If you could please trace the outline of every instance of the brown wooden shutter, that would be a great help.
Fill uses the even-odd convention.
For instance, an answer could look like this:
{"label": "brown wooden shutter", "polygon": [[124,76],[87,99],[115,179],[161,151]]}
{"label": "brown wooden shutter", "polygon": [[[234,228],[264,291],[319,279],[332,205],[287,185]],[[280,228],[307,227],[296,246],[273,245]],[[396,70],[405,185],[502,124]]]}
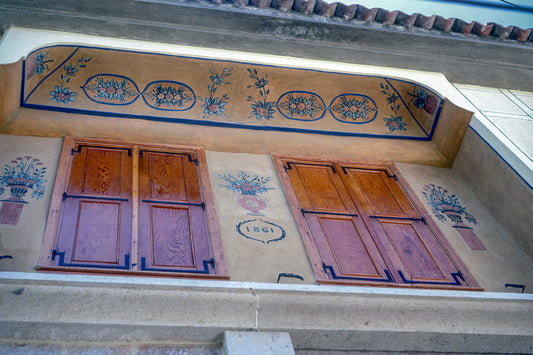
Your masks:
{"label": "brown wooden shutter", "polygon": [[324,272],[315,269],[319,281],[327,283],[388,283],[393,282],[384,258],[376,241],[366,226],[359,213],[349,196],[334,166],[328,163],[305,163],[287,161],[284,167],[300,205],[301,212],[304,217],[321,260],[315,267],[322,268]]}
{"label": "brown wooden shutter", "polygon": [[62,215],[52,259],[55,266],[67,266],[129,269],[130,265],[129,257],[131,245],[131,179],[132,175],[131,150],[125,148],[115,147],[92,146],[76,145],[72,151],[73,159],[67,188],[63,195]]}
{"label": "brown wooden shutter", "polygon": [[139,254],[141,262],[141,270],[171,272],[184,272],[200,274],[207,274],[214,273],[213,267],[214,263],[211,256],[206,225],[204,204],[201,195],[198,176],[196,154],[192,152],[169,152],[140,149],[139,170]]}
{"label": "brown wooden shutter", "polygon": [[481,290],[439,231],[435,223],[421,214],[423,208],[407,185],[397,176],[393,174],[394,168],[390,162],[339,162],[329,159],[284,156],[273,154],[273,158],[285,188],[313,268],[319,283],[330,283],[360,285],[400,286],[405,287]]}
{"label": "brown wooden shutter", "polygon": [[343,172],[343,179],[350,192],[351,196],[364,213],[365,219],[381,237],[388,254],[392,256],[395,267],[394,273],[399,283],[405,283],[411,285],[439,285],[460,286],[464,284],[461,273],[447,254],[433,232],[405,194],[393,175],[386,169],[355,168],[343,165],[339,170]]}

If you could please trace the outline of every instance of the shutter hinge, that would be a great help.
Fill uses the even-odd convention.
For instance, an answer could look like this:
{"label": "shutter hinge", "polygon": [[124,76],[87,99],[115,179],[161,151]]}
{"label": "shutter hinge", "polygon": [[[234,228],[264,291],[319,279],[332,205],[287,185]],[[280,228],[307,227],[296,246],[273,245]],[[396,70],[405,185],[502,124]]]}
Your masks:
{"label": "shutter hinge", "polygon": [[60,254],[59,253],[57,249],[53,249],[55,250],[52,250],[52,255],[51,260],[54,261],[55,261],[56,256]]}
{"label": "shutter hinge", "polygon": [[214,258],[209,259],[211,260],[204,260],[203,262],[204,266],[204,270],[207,271],[208,271],[208,266],[206,265],[211,264],[212,269],[215,270],[215,263]]}
{"label": "shutter hinge", "polygon": [[465,279],[461,271],[459,269],[457,272],[457,275],[464,283]]}
{"label": "shutter hinge", "polygon": [[386,170],[386,173],[389,178],[393,178],[396,181],[398,181],[398,179],[397,175],[393,174],[390,174],[390,172]]}

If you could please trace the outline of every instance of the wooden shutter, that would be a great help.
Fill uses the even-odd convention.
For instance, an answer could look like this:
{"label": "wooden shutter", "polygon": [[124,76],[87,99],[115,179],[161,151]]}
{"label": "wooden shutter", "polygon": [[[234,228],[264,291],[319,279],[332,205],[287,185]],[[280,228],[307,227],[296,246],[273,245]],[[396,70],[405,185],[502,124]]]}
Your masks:
{"label": "wooden shutter", "polygon": [[273,154],[273,158],[285,188],[303,238],[305,247],[319,283],[328,283],[454,289],[481,290],[442,236],[434,222],[425,218],[420,212],[423,208],[416,201],[406,184],[400,185],[400,179],[393,172],[393,164],[382,162],[338,162],[328,159],[315,160],[305,157],[282,156]]}
{"label": "wooden shutter", "polygon": [[200,190],[197,166],[196,152],[170,152],[139,149],[139,253],[141,264],[141,270],[172,272],[185,272],[199,274],[207,274],[214,273],[213,268],[214,264],[210,251],[205,215],[205,209]]}
{"label": "wooden shutter", "polygon": [[359,213],[349,196],[333,164],[305,163],[287,161],[284,167],[300,205],[300,209],[321,259],[319,264],[315,266],[315,271],[320,281],[327,283],[388,283],[393,282],[383,255],[371,233],[366,226]]}
{"label": "wooden shutter", "polygon": [[462,275],[440,244],[436,236],[405,194],[393,175],[386,169],[355,168],[343,165],[338,171],[342,171],[344,181],[349,190],[352,197],[363,213],[366,219],[384,240],[382,241],[389,255],[394,255],[395,271],[398,282],[413,285],[442,285],[459,286],[463,285]]}
{"label": "wooden shutter", "polygon": [[103,268],[129,269],[130,265],[129,257],[131,245],[131,150],[119,147],[87,146],[78,144],[72,151],[72,163],[67,187],[62,197],[63,201],[61,219],[52,258],[54,266],[96,267]]}

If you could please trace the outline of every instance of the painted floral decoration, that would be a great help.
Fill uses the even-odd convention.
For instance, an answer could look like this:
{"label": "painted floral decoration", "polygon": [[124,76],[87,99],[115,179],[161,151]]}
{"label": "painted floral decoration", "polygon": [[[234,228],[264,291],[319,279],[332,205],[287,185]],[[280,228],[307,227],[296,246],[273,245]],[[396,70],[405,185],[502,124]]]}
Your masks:
{"label": "painted floral decoration", "polygon": [[476,219],[470,214],[466,212],[466,208],[462,206],[457,198],[454,194],[449,195],[447,190],[444,189],[440,186],[436,186],[433,184],[426,184],[424,187],[422,192],[428,203],[432,208],[432,211],[437,218],[442,222],[446,221],[446,217],[453,222],[462,222],[461,214],[469,222],[477,225]]}
{"label": "painted floral decoration", "polygon": [[430,114],[434,114],[436,111],[439,104],[438,98],[434,96],[427,93],[424,89],[415,87],[412,93],[408,93],[409,96],[411,96],[411,101],[415,107],[420,108],[418,109],[423,109]]}
{"label": "painted floral decoration", "polygon": [[164,87],[159,84],[149,93],[155,100],[155,106],[158,107],[164,105],[168,107],[172,107],[175,106],[181,109],[185,107],[185,104],[193,100],[193,98],[187,92],[186,88],[182,86],[175,87],[169,86]]}
{"label": "painted floral decoration", "polygon": [[27,79],[31,78],[34,75],[39,75],[45,72],[46,71],[50,71],[50,70],[47,63],[52,62],[53,62],[53,59],[49,59],[48,56],[48,52],[44,52],[40,51],[41,52],[38,52],[33,61],[28,68]]}
{"label": "painted floral decoration", "polygon": [[385,125],[389,130],[390,132],[406,130],[406,124],[403,120],[399,113],[400,105],[396,102],[400,99],[395,92],[390,89],[388,85],[380,84],[381,91],[387,98],[387,102],[391,105],[390,107],[393,113],[389,118],[384,118]]}
{"label": "painted floral decoration", "polygon": [[75,102],[74,96],[78,93],[71,91],[69,87],[64,87],[64,84],[68,83],[72,77],[74,77],[76,72],[81,69],[86,67],[86,63],[90,61],[91,57],[83,58],[85,57],[80,57],[77,62],[73,64],[71,63],[65,64],[63,67],[64,73],[60,74],[60,86],[55,85],[55,90],[48,93],[52,96],[50,101],[54,101],[57,103],[62,103],[67,105],[71,102]]}
{"label": "painted floral decoration", "polygon": [[215,94],[219,88],[223,85],[229,84],[226,77],[230,76],[233,69],[232,67],[228,68],[226,66],[220,74],[216,73],[211,69],[208,71],[212,74],[210,77],[211,84],[208,84],[209,97],[204,98],[200,97],[198,98],[205,103],[200,106],[204,109],[202,118],[213,115],[220,116],[224,115],[225,117],[229,117],[224,113],[225,107],[229,98],[225,93],[220,97],[215,97]]}
{"label": "painted floral decoration", "polygon": [[359,99],[355,97],[349,98],[344,95],[340,97],[340,102],[334,105],[329,108],[333,111],[341,114],[344,121],[350,119],[354,121],[361,119],[364,121],[372,119],[372,114],[376,112],[376,108],[369,104],[369,99],[362,97]]}
{"label": "painted floral decoration", "polygon": [[259,120],[264,119],[268,120],[272,119],[275,111],[274,109],[276,105],[273,101],[268,101],[268,96],[270,93],[270,89],[265,88],[269,83],[268,79],[268,75],[266,73],[263,77],[259,77],[256,69],[252,69],[248,68],[249,77],[255,80],[254,84],[246,86],[251,89],[254,85],[262,99],[259,100],[249,95],[247,101],[252,102],[251,106],[252,110],[249,118]]}
{"label": "painted floral decoration", "polygon": [[62,103],[66,105],[70,102],[75,102],[74,96],[78,95],[77,94],[76,92],[70,92],[70,88],[63,88],[59,86],[56,85],[54,91],[50,91],[50,95],[52,95],[52,99],[51,100],[56,102],[57,103]]}
{"label": "painted floral decoration", "polygon": [[95,93],[98,100],[105,99],[111,101],[118,100],[124,104],[127,98],[134,97],[138,95],[137,91],[129,87],[129,82],[124,79],[121,81],[112,79],[110,80],[105,80],[101,77],[96,77],[96,82],[92,85],[88,85],[87,89]]}
{"label": "painted floral decoration", "polygon": [[314,95],[310,95],[307,97],[302,95],[294,97],[291,93],[286,98],[286,100],[278,104],[278,108],[279,107],[285,110],[289,113],[291,117],[299,116],[301,118],[308,116],[313,119],[317,113],[323,111],[324,107],[319,103]]}
{"label": "painted floral decoration", "polygon": [[217,174],[218,177],[227,183],[224,185],[219,185],[222,187],[226,187],[228,190],[242,193],[244,195],[253,195],[265,193],[269,190],[274,190],[274,188],[266,187],[266,184],[270,181],[270,177],[260,177],[256,175],[250,178],[248,174],[242,171],[235,177],[230,174],[226,174],[222,175]]}
{"label": "painted floral decoration", "polygon": [[3,201],[26,203],[23,198],[30,189],[33,189],[31,197],[36,199],[40,199],[43,197],[45,190],[44,183],[47,181],[44,177],[46,172],[46,168],[40,160],[31,156],[23,156],[11,161],[13,165],[5,164],[3,174],[0,178],[0,194],[4,193],[6,187],[10,187],[11,191],[11,197]]}

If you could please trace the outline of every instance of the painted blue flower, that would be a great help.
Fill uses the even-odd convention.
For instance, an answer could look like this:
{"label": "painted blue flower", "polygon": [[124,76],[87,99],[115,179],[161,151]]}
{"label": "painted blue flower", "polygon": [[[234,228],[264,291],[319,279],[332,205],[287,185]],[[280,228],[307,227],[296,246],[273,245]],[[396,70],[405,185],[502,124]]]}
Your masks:
{"label": "painted blue flower", "polygon": [[235,177],[230,174],[220,175],[221,174],[216,174],[219,178],[225,181],[227,184],[218,186],[225,187],[230,191],[239,192],[244,195],[253,195],[265,193],[269,190],[273,190],[276,188],[270,187],[266,187],[266,184],[270,181],[270,177],[260,177],[257,175],[251,177],[242,170],[238,175],[238,177]]}
{"label": "painted blue flower", "polygon": [[52,97],[51,99],[52,101],[56,101],[56,103],[62,103],[66,105],[70,102],[75,102],[76,100],[72,97],[76,95],[75,91],[71,93],[69,88],[62,88],[56,85],[54,91],[50,91],[49,93]]}
{"label": "painted blue flower", "polygon": [[224,107],[226,103],[227,102],[220,100],[219,102],[219,98],[214,97],[216,98],[205,98],[204,101],[205,103],[200,107],[204,108],[204,112],[202,113],[210,115],[208,116],[214,115],[221,116],[222,112],[225,111]]}
{"label": "painted blue flower", "polygon": [[405,125],[406,127],[406,123],[402,122],[402,117],[400,116],[394,117],[396,116],[391,115],[390,118],[384,118],[385,123],[386,127],[388,127],[391,132],[395,131],[399,131],[406,130]]}
{"label": "painted blue flower", "polygon": [[261,78],[258,78],[258,79],[255,83],[257,89],[261,89],[266,86],[269,82],[265,77]]}
{"label": "painted blue flower", "polygon": [[420,88],[415,88],[412,93],[407,94],[412,97],[411,101],[416,108],[422,109],[431,114],[435,113],[439,105],[439,99],[435,96],[429,94],[424,90]]}
{"label": "painted blue flower", "polygon": [[223,77],[219,76],[219,74],[215,74],[212,76],[210,76],[210,80],[216,85],[221,86],[222,83],[224,83],[224,81]]}
{"label": "painted blue flower", "polygon": [[413,97],[413,104],[418,108],[422,108],[425,106],[428,95],[427,92],[422,89],[418,88],[414,90],[414,93],[409,93],[409,95]]}
{"label": "painted blue flower", "polygon": [[387,97],[387,100],[389,104],[393,104],[400,98],[394,93],[391,94],[391,95]]}
{"label": "painted blue flower", "polygon": [[48,67],[47,63],[54,61],[48,59],[48,53],[40,52],[35,56],[34,61],[34,70],[35,74],[41,74],[46,70],[50,70]]}
{"label": "painted blue flower", "polygon": [[268,120],[272,118],[275,111],[272,107],[272,102],[263,102],[257,101],[256,103],[251,105],[252,109],[251,115],[250,118],[255,118],[258,120],[263,119],[263,118]]}
{"label": "painted blue flower", "polygon": [[64,66],[65,73],[67,77],[70,76],[75,76],[75,72],[79,71],[78,70],[75,66],[74,68],[70,62],[69,64]]}

